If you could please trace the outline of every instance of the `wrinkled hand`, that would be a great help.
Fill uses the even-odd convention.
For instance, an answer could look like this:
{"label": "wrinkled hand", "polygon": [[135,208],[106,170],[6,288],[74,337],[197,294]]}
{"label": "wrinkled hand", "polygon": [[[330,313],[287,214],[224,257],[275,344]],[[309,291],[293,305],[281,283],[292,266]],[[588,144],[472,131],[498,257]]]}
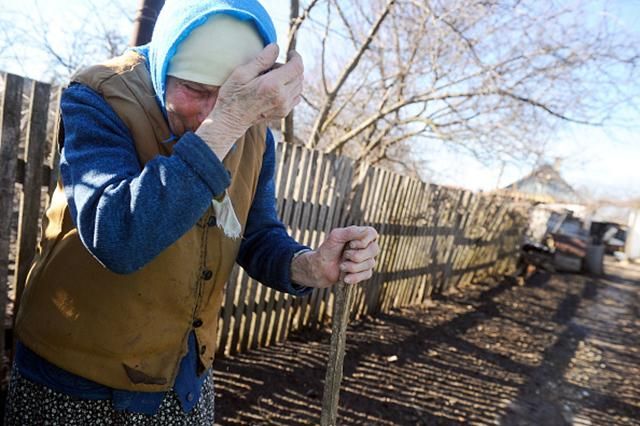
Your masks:
{"label": "wrinkled hand", "polygon": [[373,227],[350,226],[345,228],[337,228],[331,231],[326,240],[319,246],[317,250],[302,254],[292,262],[291,271],[291,279],[296,283],[311,287],[325,288],[336,284],[342,275],[345,283],[354,284],[370,278],[376,263],[375,259],[380,250],[377,241],[378,234]]}
{"label": "wrinkled hand", "polygon": [[263,122],[284,118],[300,102],[303,83],[304,68],[301,56],[295,50],[290,53],[288,60],[285,64],[276,64],[279,51],[277,44],[270,44],[253,60],[236,68],[220,88],[215,105],[208,117],[204,121],[196,133],[212,133],[210,127],[214,125],[216,134],[227,136],[223,139],[231,139],[231,145],[253,125]]}

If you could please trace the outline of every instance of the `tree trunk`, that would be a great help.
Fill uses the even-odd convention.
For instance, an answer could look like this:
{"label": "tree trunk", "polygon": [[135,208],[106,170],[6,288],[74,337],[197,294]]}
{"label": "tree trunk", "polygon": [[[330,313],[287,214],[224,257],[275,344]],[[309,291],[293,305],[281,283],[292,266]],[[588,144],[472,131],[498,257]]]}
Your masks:
{"label": "tree trunk", "polygon": [[[290,22],[289,26],[290,42],[287,48],[287,58],[290,51],[295,50],[296,44],[296,35],[291,33],[296,31],[295,22],[299,16],[299,0],[291,0],[290,5]],[[287,117],[284,118],[282,122],[282,131],[285,143],[295,143],[294,136],[294,111],[292,110]]]}
{"label": "tree trunk", "polygon": [[139,46],[148,43],[151,39],[156,20],[161,9],[165,2],[164,0],[140,0],[140,5],[136,15],[130,44],[132,46]]}

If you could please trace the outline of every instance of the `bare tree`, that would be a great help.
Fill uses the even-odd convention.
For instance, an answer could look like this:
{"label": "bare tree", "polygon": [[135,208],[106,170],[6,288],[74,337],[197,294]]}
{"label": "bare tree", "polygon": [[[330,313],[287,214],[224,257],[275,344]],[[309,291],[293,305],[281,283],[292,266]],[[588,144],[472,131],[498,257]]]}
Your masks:
{"label": "bare tree", "polygon": [[358,160],[385,164],[397,169],[398,159],[404,168],[416,152],[428,150],[429,142],[436,141],[471,152],[479,158],[502,161],[542,157],[553,132],[564,123],[585,123],[597,126],[605,123],[616,105],[634,103],[632,89],[640,56],[637,42],[613,23],[607,13],[597,14],[594,2],[576,0],[572,2],[542,2],[515,0],[323,0],[300,28],[300,35],[313,49],[312,60],[308,61],[306,104],[297,114],[297,132],[305,138],[308,146],[349,155]]}
{"label": "bare tree", "polygon": [[[82,2],[82,7],[70,8],[64,12],[64,23],[55,25],[40,1],[32,0],[19,9],[10,10],[11,21],[0,21],[0,46],[6,45],[10,46],[0,58],[0,70],[3,64],[11,60],[21,61],[22,74],[39,79],[57,82],[66,81],[79,68],[118,55],[126,49],[128,40],[128,32],[133,21],[134,4],[125,6],[124,0],[116,0],[107,4],[93,0]],[[31,64],[24,58],[37,55],[47,66],[45,71],[35,74]],[[29,55],[25,55],[25,50],[29,50]]]}

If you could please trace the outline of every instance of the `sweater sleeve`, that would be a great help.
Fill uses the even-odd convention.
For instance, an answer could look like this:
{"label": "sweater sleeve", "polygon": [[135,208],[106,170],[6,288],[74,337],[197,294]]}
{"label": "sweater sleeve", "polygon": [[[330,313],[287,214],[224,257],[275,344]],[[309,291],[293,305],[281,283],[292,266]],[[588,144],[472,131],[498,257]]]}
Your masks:
{"label": "sweater sleeve", "polygon": [[286,228],[277,217],[274,180],[275,170],[275,143],[271,131],[267,130],[265,151],[257,189],[249,214],[238,256],[237,261],[247,272],[251,277],[274,289],[299,296],[309,293],[312,288],[299,285],[291,282],[290,275],[291,261],[296,252],[309,248],[300,244],[288,235]]}
{"label": "sweater sleeve", "polygon": [[188,132],[179,139],[171,156],[158,156],[141,166],[129,131],[114,111],[99,94],[84,85],[74,84],[64,91],[60,102],[65,136],[60,162],[60,171],[71,214],[83,243],[93,256],[106,267],[116,273],[131,273],[141,268],[193,227],[209,206],[212,198],[224,192],[230,183],[230,176],[212,150],[194,133]]}

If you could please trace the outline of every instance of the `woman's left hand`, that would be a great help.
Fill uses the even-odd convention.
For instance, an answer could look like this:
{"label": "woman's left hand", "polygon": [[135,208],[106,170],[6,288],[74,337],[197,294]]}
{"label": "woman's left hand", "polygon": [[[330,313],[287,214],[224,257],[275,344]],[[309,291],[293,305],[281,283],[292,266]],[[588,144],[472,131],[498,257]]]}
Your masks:
{"label": "woman's left hand", "polygon": [[326,239],[316,250],[304,253],[293,260],[291,267],[291,278],[293,282],[310,287],[325,288],[336,284],[342,278],[345,283],[354,284],[369,279],[372,275],[380,249],[377,243],[378,233],[374,228],[366,226],[350,226],[345,228],[337,228],[331,231]]}

